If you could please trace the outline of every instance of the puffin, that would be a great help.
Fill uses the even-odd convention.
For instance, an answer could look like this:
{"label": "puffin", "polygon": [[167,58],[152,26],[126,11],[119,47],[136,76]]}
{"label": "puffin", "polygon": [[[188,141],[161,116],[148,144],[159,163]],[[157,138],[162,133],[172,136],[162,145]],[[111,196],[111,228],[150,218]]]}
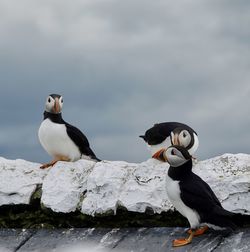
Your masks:
{"label": "puffin", "polygon": [[177,239],[173,241],[173,247],[179,247],[191,243],[194,236],[201,235],[207,231],[209,227],[216,229],[225,229],[230,232],[243,225],[250,222],[250,215],[246,215],[239,213],[230,212],[223,208],[217,197],[208,184],[192,171],[192,158],[187,149],[181,146],[170,146],[162,153],[162,157],[170,166],[167,173],[166,184],[166,189],[169,199],[173,205],[183,216],[187,218],[190,225],[189,236],[183,239]]}
{"label": "puffin", "polygon": [[51,162],[44,164],[39,168],[43,169],[54,165],[59,161],[76,161],[80,159],[87,159],[95,161],[100,161],[90,147],[89,142],[87,138],[79,129],[72,125],[64,121],[62,117],[63,97],[58,94],[52,94],[47,97],[45,105],[44,118],[39,128],[38,133],[39,140],[42,146],[53,159]]}
{"label": "puffin", "polygon": [[152,157],[158,159],[162,151],[172,145],[179,145],[185,147],[192,156],[197,149],[199,145],[199,141],[197,133],[193,129],[187,125],[179,122],[164,122],[162,123],[157,123],[151,128],[146,131],[144,135],[140,135],[139,137],[143,138],[146,143],[148,144]]}

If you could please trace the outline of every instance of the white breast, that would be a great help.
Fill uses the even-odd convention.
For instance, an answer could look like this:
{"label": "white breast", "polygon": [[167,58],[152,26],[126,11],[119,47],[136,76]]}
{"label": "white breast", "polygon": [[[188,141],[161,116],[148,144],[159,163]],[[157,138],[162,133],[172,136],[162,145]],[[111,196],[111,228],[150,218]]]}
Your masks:
{"label": "white breast", "polygon": [[61,156],[66,157],[71,161],[75,161],[81,158],[81,154],[78,148],[70,138],[67,133],[66,131],[66,127],[64,124],[60,124],[54,123],[49,119],[45,119],[41,124],[38,132],[38,136],[41,144],[46,151],[52,156],[55,158],[56,157]]}
{"label": "white breast", "polygon": [[184,204],[180,197],[180,192],[179,181],[172,180],[167,174],[166,184],[166,188],[169,199],[173,205],[182,215],[188,219],[191,228],[196,228],[199,226],[200,222],[200,217],[198,213],[194,210],[190,208]]}
{"label": "white breast", "polygon": [[162,143],[155,145],[148,145],[148,147],[150,151],[152,156],[158,151],[162,149],[167,149],[170,145],[171,147],[171,142],[170,137],[167,137]]}

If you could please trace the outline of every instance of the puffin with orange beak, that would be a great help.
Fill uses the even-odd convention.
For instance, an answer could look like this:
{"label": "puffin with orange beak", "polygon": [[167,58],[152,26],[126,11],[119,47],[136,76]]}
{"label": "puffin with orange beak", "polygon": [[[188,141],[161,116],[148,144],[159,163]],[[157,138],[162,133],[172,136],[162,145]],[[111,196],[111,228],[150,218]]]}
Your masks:
{"label": "puffin with orange beak", "polygon": [[100,161],[91,149],[88,140],[84,134],[77,128],[71,125],[64,121],[62,117],[63,97],[57,94],[50,94],[46,100],[44,115],[44,119],[39,128],[38,135],[40,142],[42,146],[54,159],[50,162],[42,165],[40,168],[44,169],[54,165],[57,161],[76,161],[82,158],[96,161]]}
{"label": "puffin with orange beak", "polygon": [[186,148],[179,146],[170,146],[161,155],[164,160],[169,163],[170,166],[167,172],[166,181],[166,190],[169,199],[178,212],[180,212],[183,216],[187,218],[190,225],[187,238],[176,239],[172,242],[174,247],[184,246],[192,242],[193,237],[201,235],[205,233],[209,227],[216,229],[225,229],[230,232],[238,228],[250,223],[250,215],[231,212],[223,208],[217,197],[208,184],[192,171],[193,164],[192,163],[192,157],[186,149]]}
{"label": "puffin with orange beak", "polygon": [[187,149],[190,155],[193,155],[197,149],[199,145],[198,135],[192,128],[185,124],[177,122],[166,122],[162,123],[157,123],[151,128],[146,131],[145,134],[140,136],[147,143],[152,156],[154,158],[162,160],[161,158],[161,154],[163,150],[168,148],[169,146],[174,145],[181,146]]}

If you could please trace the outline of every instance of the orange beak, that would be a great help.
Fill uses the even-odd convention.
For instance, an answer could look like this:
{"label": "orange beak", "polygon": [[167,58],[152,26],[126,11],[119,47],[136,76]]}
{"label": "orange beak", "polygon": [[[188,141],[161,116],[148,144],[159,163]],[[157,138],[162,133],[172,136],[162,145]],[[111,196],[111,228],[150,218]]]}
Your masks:
{"label": "orange beak", "polygon": [[60,113],[60,109],[59,100],[58,98],[55,98],[54,111],[56,113]]}
{"label": "orange beak", "polygon": [[166,162],[168,161],[166,155],[165,157],[164,152],[167,150],[165,149],[161,149],[155,153],[152,157],[153,158],[154,158],[161,161]]}
{"label": "orange beak", "polygon": [[178,134],[174,134],[173,145],[178,145],[179,147],[180,144],[178,136]]}

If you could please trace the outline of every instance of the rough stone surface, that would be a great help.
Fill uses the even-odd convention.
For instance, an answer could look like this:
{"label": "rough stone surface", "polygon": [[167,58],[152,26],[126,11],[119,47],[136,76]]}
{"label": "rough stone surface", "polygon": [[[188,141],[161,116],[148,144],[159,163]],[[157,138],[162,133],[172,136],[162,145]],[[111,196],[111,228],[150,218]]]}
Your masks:
{"label": "rough stone surface", "polygon": [[0,229],[0,252],[8,252],[17,251],[21,246],[27,242],[34,233],[34,231],[33,230],[17,229]]}
{"label": "rough stone surface", "polygon": [[168,200],[165,188],[165,175],[169,165],[153,159],[147,161],[140,164],[134,164],[123,162],[111,162],[109,161],[97,163],[88,179],[88,185],[86,197],[83,202],[81,212],[90,215],[103,214],[110,211],[116,212],[118,206],[121,206],[130,211],[141,212],[145,212],[147,208],[152,210],[155,213],[160,213],[164,210],[168,210],[171,206]]}
{"label": "rough stone surface", "polygon": [[204,179],[211,187],[221,202],[223,206],[228,210],[238,212],[246,213],[250,214],[250,155],[244,154],[239,154],[235,155],[231,154],[224,154],[224,155],[199,162],[194,167],[194,172]]}
{"label": "rough stone surface", "polygon": [[[38,185],[42,185],[42,193],[41,204],[55,212],[69,213],[78,210],[85,214],[94,216],[99,215],[104,215],[116,213],[118,207],[136,212],[160,213],[165,212],[172,208],[167,196],[165,188],[166,186],[165,178],[169,165],[153,159],[138,164],[119,161],[104,161],[96,163],[88,160],[80,160],[74,163],[66,162],[59,162],[53,167],[46,170],[39,169],[39,164],[32,163],[22,160],[7,160],[0,157],[0,205],[13,204],[29,204],[33,194]],[[250,155],[244,154],[224,154],[224,155],[196,163],[193,168],[194,172],[203,178],[212,188],[226,209],[233,211],[245,212],[250,213]]]}
{"label": "rough stone surface", "polygon": [[45,178],[43,182],[42,189],[42,196],[41,201],[44,206],[51,209],[55,212],[61,212],[66,213],[71,212],[76,210],[79,203],[80,203],[81,197],[87,190],[87,180],[96,162],[85,160],[80,160],[74,163],[70,162],[60,162],[52,168],[50,170]]}
{"label": "rough stone surface", "polygon": [[32,195],[36,189],[38,185],[42,184],[43,180],[46,175],[48,171],[39,169],[40,164],[34,163],[19,159],[15,160],[9,160],[0,157],[0,205],[21,204],[29,204]]}
{"label": "rough stone surface", "polygon": [[[111,211],[116,212],[117,206],[122,206],[130,211],[143,212],[149,209],[154,213],[159,213],[167,211],[172,208],[171,204],[168,199],[165,188],[165,179],[168,168],[168,163],[163,163],[153,159],[149,160],[140,164],[131,164],[124,162],[105,162],[97,163],[89,177],[86,197],[82,204],[82,213],[92,215],[101,214]],[[194,165],[193,170],[206,181],[214,191],[225,208],[232,211],[250,213],[250,194],[249,190],[250,184],[250,155],[244,154],[226,154],[207,160],[198,162]]]}
{"label": "rough stone surface", "polygon": [[195,252],[208,252],[212,251],[217,252],[226,252],[230,251],[245,252],[250,251],[250,229],[240,229],[226,236],[219,232],[209,232],[201,236],[194,238],[191,244],[177,248],[172,248],[172,243],[173,239],[184,237],[186,236],[186,230],[183,228],[148,228],[100,229],[88,228],[90,229],[66,229],[48,230],[44,229],[38,230],[14,230],[4,229],[0,230],[0,252],[15,252],[13,251],[25,252],[34,251],[39,252],[94,252],[107,252],[111,251],[122,252],[143,252],[164,252],[169,251],[182,252],[186,252],[190,251]]}

